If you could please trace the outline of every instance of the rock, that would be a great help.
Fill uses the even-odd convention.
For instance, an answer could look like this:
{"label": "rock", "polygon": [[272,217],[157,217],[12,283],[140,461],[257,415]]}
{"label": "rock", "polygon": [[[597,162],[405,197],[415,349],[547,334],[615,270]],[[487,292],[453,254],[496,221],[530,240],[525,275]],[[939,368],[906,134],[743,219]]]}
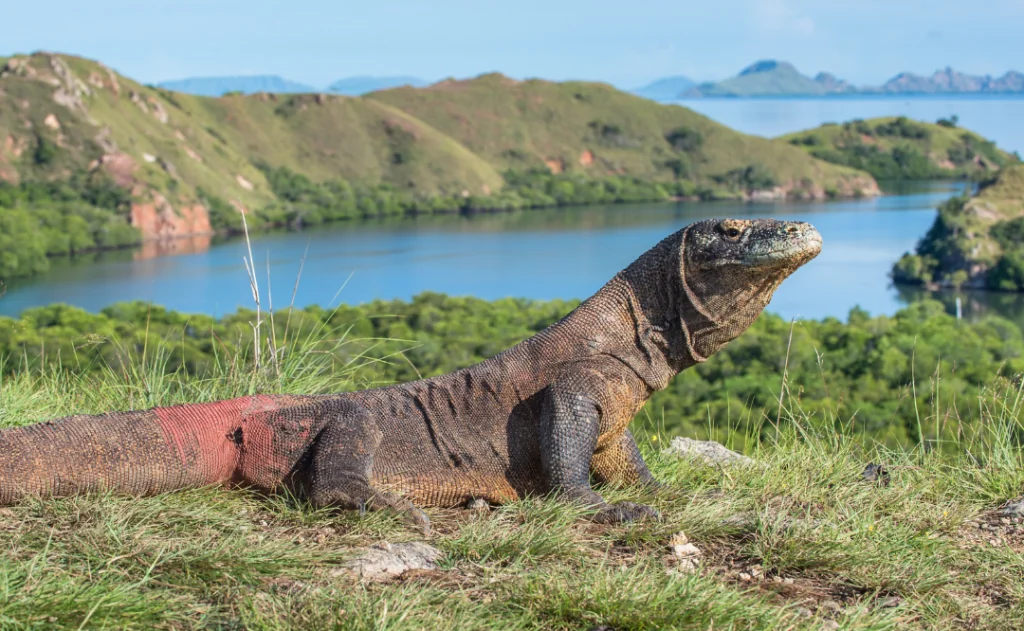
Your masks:
{"label": "rock", "polygon": [[244,189],[250,191],[254,190],[254,185],[240,174],[236,174],[236,180],[239,185]]}
{"label": "rock", "polygon": [[439,550],[422,542],[415,542],[392,544],[386,542],[364,550],[363,555],[344,564],[331,574],[335,576],[347,573],[354,574],[363,580],[378,581],[400,576],[410,570],[434,570],[438,568],[437,562],[443,555]]}
{"label": "rock", "polygon": [[696,572],[700,563],[700,558],[702,555],[702,551],[689,541],[687,535],[681,531],[671,536],[668,544],[677,562],[677,571],[687,574],[691,574]]}
{"label": "rock", "polygon": [[888,472],[883,465],[871,463],[869,463],[862,473],[862,478],[868,482],[874,482],[882,486],[888,485],[890,481],[890,477]]}
{"label": "rock", "polygon": [[825,631],[833,631],[840,628],[839,623],[833,620],[826,620],[821,623],[821,629]]}
{"label": "rock", "polygon": [[1009,503],[1002,507],[998,510],[999,514],[1011,517],[1024,517],[1024,498],[1020,498]]}
{"label": "rock", "polygon": [[732,451],[714,441],[703,441],[682,437],[674,437],[664,452],[690,459],[698,459],[707,464],[728,464],[747,465],[755,463],[752,459]]}
{"label": "rock", "polygon": [[479,498],[474,499],[470,500],[466,503],[466,510],[485,510],[489,509],[489,505],[486,500]]}
{"label": "rock", "polygon": [[43,122],[45,126],[53,130],[60,130],[61,126],[58,119],[53,113],[47,115]]}

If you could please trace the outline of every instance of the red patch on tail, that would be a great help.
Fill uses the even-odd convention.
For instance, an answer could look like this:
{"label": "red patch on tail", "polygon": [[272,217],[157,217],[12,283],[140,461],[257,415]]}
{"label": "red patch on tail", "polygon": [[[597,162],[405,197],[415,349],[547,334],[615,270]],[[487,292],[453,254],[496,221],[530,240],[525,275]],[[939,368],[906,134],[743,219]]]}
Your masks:
{"label": "red patch on tail", "polygon": [[246,417],[252,414],[277,409],[274,398],[265,394],[203,404],[190,404],[157,408],[153,410],[168,446],[174,450],[186,470],[198,473],[204,483],[216,483],[228,481],[232,478],[239,464],[239,451],[236,442],[236,432]]}

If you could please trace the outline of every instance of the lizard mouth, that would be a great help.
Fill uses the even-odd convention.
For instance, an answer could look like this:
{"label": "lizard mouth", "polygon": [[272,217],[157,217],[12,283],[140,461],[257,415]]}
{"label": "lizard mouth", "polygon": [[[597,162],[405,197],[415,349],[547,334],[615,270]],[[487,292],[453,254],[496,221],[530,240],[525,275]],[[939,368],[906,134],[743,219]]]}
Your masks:
{"label": "lizard mouth", "polygon": [[783,246],[771,249],[759,255],[753,256],[752,264],[763,263],[790,262],[798,265],[802,265],[814,258],[821,252],[823,243],[821,235],[812,227],[808,225],[797,238],[787,242]]}

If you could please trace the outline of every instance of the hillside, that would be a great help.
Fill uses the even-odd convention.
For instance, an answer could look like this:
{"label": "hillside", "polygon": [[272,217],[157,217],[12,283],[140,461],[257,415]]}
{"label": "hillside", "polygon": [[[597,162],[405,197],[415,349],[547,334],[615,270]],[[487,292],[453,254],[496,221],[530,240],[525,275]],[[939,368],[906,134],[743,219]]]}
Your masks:
{"label": "hillside", "polygon": [[284,79],[275,75],[253,75],[251,76],[197,77],[166,81],[158,83],[158,87],[179,92],[202,96],[218,97],[228,93],[234,93],[251,94],[259,92],[278,93],[293,93],[316,92],[314,87]]}
{"label": "hillside", "polygon": [[20,250],[0,261],[0,280],[45,269],[45,256],[133,243],[133,237],[121,229],[135,229],[139,240],[241,229],[239,210],[248,213],[250,226],[299,226],[351,217],[401,213],[516,208],[595,202],[662,200],[674,195],[763,198],[874,194],[878,187],[867,174],[820,161],[791,146],[737,133],[683,107],[662,105],[598,84],[513,81],[497,75],[442,83],[423,89],[405,87],[358,97],[318,94],[201,97],[141,85],[93,61],[65,55],[39,53],[9,58],[0,69],[0,188],[0,211],[7,236]]}
{"label": "hillside", "polygon": [[994,143],[973,132],[957,127],[957,119],[942,119],[936,124],[910,120],[904,117],[883,117],[866,120],[855,120],[841,124],[826,124],[814,129],[784,135],[780,138],[822,160],[864,170],[879,179],[926,179],[983,177],[1016,160],[1015,156],[998,149]]}
{"label": "hillside", "polygon": [[705,83],[689,88],[680,95],[685,98],[704,97],[799,96],[814,96],[849,92],[854,90],[852,86],[830,74],[820,73],[814,78],[801,74],[792,64],[773,60],[763,60],[754,63],[743,70],[735,77],[718,82]]}
{"label": "hillside", "polygon": [[[608,500],[648,502],[661,512],[663,521],[610,526],[589,522],[582,507],[542,496],[468,510],[427,508],[434,530],[427,536],[389,511],[315,510],[302,498],[232,489],[194,489],[143,498],[98,494],[0,507],[1,618],[11,629],[387,629],[392,631],[529,629],[558,631],[744,629],[915,631],[958,629],[1019,630],[1024,591],[1024,506],[1017,500],[1024,485],[1019,384],[1005,378],[1022,370],[1024,339],[1018,327],[994,317],[978,323],[959,322],[934,303],[919,303],[888,318],[852,312],[847,324],[835,319],[790,323],[771,315],[706,362],[681,374],[665,392],[676,401],[654,402],[631,426],[644,458],[666,489],[656,494],[633,488],[598,487]],[[489,302],[434,295],[406,302],[283,311],[263,325],[276,328],[281,347],[264,338],[262,368],[252,362],[254,312],[243,311],[220,318],[173,313],[145,303],[118,304],[97,315],[58,305],[34,309],[0,327],[0,340],[26,362],[4,362],[0,428],[43,422],[63,415],[210,401],[255,393],[318,394],[366,387],[363,370],[429,374],[475,361],[561,317],[573,304],[509,300]],[[437,563],[374,580],[354,574],[347,563],[368,554],[366,547],[417,541],[438,550]],[[751,460],[679,456],[672,437],[709,437],[746,454]],[[380,339],[381,334],[422,342],[405,361],[380,362],[369,359],[412,343]]]}
{"label": "hillside", "polygon": [[[422,89],[402,88],[374,93],[366,98],[400,109],[454,139],[500,171],[546,168],[554,172],[575,171],[598,177],[625,174],[648,180],[669,180],[676,176],[726,187],[737,178],[742,189],[764,188],[769,194],[824,197],[828,193],[840,195],[873,194],[874,183],[855,170],[835,167],[800,153],[783,150],[780,143],[736,132],[690,110],[676,105],[661,105],[618,90],[606,84],[576,82],[556,83],[540,80],[516,81],[495,73],[467,81],[447,81]],[[747,188],[743,179],[751,167],[766,174],[769,184]]]}
{"label": "hillside", "polygon": [[926,285],[932,287],[963,287],[992,289],[1006,291],[1024,291],[1024,165],[1017,164],[1005,167],[994,179],[982,184],[976,195],[951,199],[940,208],[935,223],[921,240],[913,254],[907,252],[894,267],[893,278],[897,283]]}

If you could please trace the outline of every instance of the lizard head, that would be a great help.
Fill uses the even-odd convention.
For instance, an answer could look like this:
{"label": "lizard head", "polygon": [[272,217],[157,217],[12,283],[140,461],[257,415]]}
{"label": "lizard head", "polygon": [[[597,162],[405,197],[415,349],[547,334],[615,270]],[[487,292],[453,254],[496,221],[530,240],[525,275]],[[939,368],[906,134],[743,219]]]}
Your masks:
{"label": "lizard head", "polygon": [[822,239],[817,230],[807,222],[787,222],[770,219],[741,220],[733,219],[716,219],[694,223],[684,230],[680,272],[683,290],[689,300],[683,300],[681,317],[689,333],[691,349],[697,356],[705,358],[742,333],[766,307],[780,283],[798,268],[812,259],[821,251]]}

